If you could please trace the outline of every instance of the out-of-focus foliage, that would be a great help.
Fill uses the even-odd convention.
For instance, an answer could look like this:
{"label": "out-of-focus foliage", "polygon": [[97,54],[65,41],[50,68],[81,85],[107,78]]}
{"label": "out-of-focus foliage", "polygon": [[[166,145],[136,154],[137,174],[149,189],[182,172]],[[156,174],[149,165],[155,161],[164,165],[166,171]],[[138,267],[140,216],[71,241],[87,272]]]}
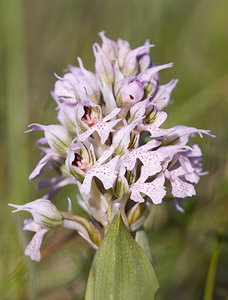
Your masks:
{"label": "out-of-focus foliage", "polygon": [[[35,122],[46,124],[55,123],[55,105],[49,93],[55,83],[54,72],[61,75],[68,64],[76,64],[76,57],[81,56],[87,68],[93,69],[94,61],[91,48],[93,42],[99,40],[97,33],[102,30],[106,31],[107,36],[115,40],[120,37],[129,41],[133,47],[139,46],[148,38],[157,46],[151,50],[153,60],[158,64],[174,61],[174,68],[161,72],[161,81],[166,82],[173,77],[181,79],[173,93],[174,104],[168,109],[169,117],[165,127],[181,124],[211,130],[218,138],[194,139],[201,146],[204,156],[204,169],[210,171],[209,175],[203,177],[197,189],[197,196],[184,202],[186,213],[182,215],[175,212],[170,204],[155,206],[146,225],[151,243],[153,262],[160,285],[158,300],[178,300],[203,299],[208,272],[212,255],[219,257],[215,265],[210,268],[215,276],[214,287],[214,299],[228,299],[228,257],[227,244],[228,238],[226,221],[228,217],[228,141],[227,137],[228,127],[228,37],[227,0],[191,0],[187,1],[175,0],[125,0],[93,0],[51,0],[47,1],[19,0],[0,0],[0,88],[1,106],[0,110],[1,130],[1,140],[0,153],[1,160],[0,179],[1,200],[0,205],[0,258],[0,296],[1,300],[50,299],[82,299],[91,262],[94,253],[84,241],[74,233],[61,230],[47,235],[43,249],[43,260],[39,263],[33,263],[22,254],[30,234],[22,231],[23,219],[27,214],[11,215],[7,202],[21,204],[42,197],[42,192],[36,190],[36,182],[28,182],[27,178],[39,158],[39,153],[34,144],[39,134],[23,135],[28,123]],[[74,212],[78,211],[74,188],[66,187],[55,198],[56,206],[60,209],[67,208],[67,196],[71,196]],[[219,230],[223,221],[223,230]]]}

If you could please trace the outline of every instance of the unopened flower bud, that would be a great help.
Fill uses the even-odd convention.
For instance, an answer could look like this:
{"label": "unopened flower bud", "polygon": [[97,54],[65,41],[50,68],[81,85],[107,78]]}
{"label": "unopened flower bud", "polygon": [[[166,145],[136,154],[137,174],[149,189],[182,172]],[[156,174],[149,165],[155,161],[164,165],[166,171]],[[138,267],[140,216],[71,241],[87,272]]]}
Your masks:
{"label": "unopened flower bud", "polygon": [[135,77],[132,77],[121,80],[115,86],[114,91],[115,89],[115,95],[118,106],[121,107],[126,105],[131,106],[138,102],[143,98],[144,94],[144,90],[143,86],[140,81],[136,78]]}
{"label": "unopened flower bud", "polygon": [[110,39],[105,36],[105,32],[103,31],[99,33],[99,34],[101,38],[103,43],[102,44],[102,49],[107,57],[108,57],[111,62],[112,62],[116,59],[118,54],[118,50],[117,43]]}
{"label": "unopened flower bud", "polygon": [[173,90],[178,82],[178,80],[176,79],[172,79],[169,83],[159,86],[158,90],[157,90],[153,100],[153,103],[161,110],[162,110],[170,104],[170,102],[171,94]]}
{"label": "unopened flower bud", "polygon": [[122,68],[124,63],[125,55],[126,57],[127,53],[131,51],[129,43],[126,41],[119,39],[117,43],[118,45],[118,60],[120,68]]}
{"label": "unopened flower bud", "polygon": [[137,79],[132,79],[128,84],[124,86],[121,92],[123,101],[128,104],[132,105],[136,103],[142,99],[144,94],[144,89],[142,85]]}
{"label": "unopened flower bud", "polygon": [[95,64],[96,71],[100,77],[101,80],[109,84],[112,84],[114,81],[114,69],[110,61],[101,48],[96,42],[93,46],[93,49],[96,61]]}
{"label": "unopened flower bud", "polygon": [[136,203],[130,210],[128,214],[128,222],[129,226],[130,226],[136,222],[140,217],[144,211],[146,206],[145,202],[143,203]]}
{"label": "unopened flower bud", "polygon": [[122,71],[125,77],[126,77],[132,74],[137,71],[138,71],[139,66],[139,62],[142,57],[146,54],[148,53],[148,47],[153,47],[153,45],[144,45],[128,52],[125,57]]}
{"label": "unopened flower bud", "polygon": [[140,57],[139,62],[140,71],[142,72],[149,67],[152,62],[151,63],[150,54],[150,44],[149,40],[147,40],[144,45],[149,47],[145,49],[142,56]]}
{"label": "unopened flower bud", "polygon": [[113,193],[116,198],[122,197],[128,190],[129,189],[127,180],[124,175],[125,175],[125,168],[122,166],[121,165],[119,173],[114,184],[113,189]]}

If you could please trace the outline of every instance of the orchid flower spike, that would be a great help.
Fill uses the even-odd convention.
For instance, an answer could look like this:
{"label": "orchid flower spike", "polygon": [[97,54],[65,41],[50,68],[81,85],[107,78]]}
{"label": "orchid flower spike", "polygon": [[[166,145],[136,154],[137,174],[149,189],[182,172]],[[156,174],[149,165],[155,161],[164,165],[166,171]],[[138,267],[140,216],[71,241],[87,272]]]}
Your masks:
{"label": "orchid flower spike", "polygon": [[[170,104],[172,92],[179,80],[173,79],[168,83],[160,85],[159,73],[173,66],[172,62],[159,65],[155,65],[150,58],[150,52],[153,46],[149,41],[133,50],[129,43],[120,39],[117,42],[107,37],[103,30],[99,35],[101,39],[101,44],[96,43],[92,46],[95,59],[95,72],[87,70],[84,66],[82,60],[78,57],[78,66],[69,66],[65,75],[57,78],[52,95],[57,105],[57,118],[60,124],[52,125],[41,125],[37,123],[30,124],[27,133],[38,130],[43,132],[44,136],[38,140],[37,145],[42,153],[41,159],[30,175],[30,180],[39,177],[48,167],[52,172],[52,177],[43,179],[38,184],[39,188],[49,188],[42,199],[38,199],[23,205],[8,204],[16,209],[12,212],[24,210],[32,214],[33,218],[25,221],[24,229],[33,231],[36,233],[24,252],[35,260],[41,260],[40,248],[43,237],[49,230],[59,226],[74,229],[94,248],[98,248],[115,214],[119,210],[129,230],[136,230],[141,226],[153,205],[161,204],[166,196],[173,200],[173,206],[178,211],[184,212],[182,205],[183,200],[196,195],[195,185],[199,182],[201,176],[207,174],[203,170],[201,162],[202,154],[198,145],[191,145],[190,140],[194,135],[215,137],[209,131],[192,127],[178,125],[167,129],[165,125],[168,114],[164,109]],[[69,184],[74,185],[79,203],[86,212],[88,217],[77,216],[74,212],[74,206],[69,200],[69,207],[65,212],[59,211],[49,199],[55,195],[58,190]]]}

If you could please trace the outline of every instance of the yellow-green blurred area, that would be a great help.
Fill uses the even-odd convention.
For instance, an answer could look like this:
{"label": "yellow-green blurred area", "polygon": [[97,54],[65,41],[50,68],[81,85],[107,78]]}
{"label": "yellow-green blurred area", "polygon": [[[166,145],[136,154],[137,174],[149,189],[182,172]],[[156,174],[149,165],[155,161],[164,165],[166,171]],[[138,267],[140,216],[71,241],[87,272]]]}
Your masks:
{"label": "yellow-green blurred area", "polygon": [[[54,71],[61,77],[68,64],[77,64],[77,56],[81,57],[86,68],[94,70],[93,43],[99,41],[98,32],[102,30],[106,31],[107,36],[115,40],[119,37],[129,41],[133,48],[141,46],[147,38],[157,47],[151,49],[152,60],[157,64],[174,62],[174,68],[160,72],[162,84],[173,78],[179,78],[179,82],[172,95],[174,102],[167,110],[168,118],[164,125],[165,128],[179,124],[205,129],[210,129],[218,138],[205,137],[192,139],[192,143],[198,143],[202,149],[204,169],[209,171],[209,175],[203,176],[197,187],[197,196],[184,201],[185,215],[175,212],[170,202],[153,207],[151,215],[146,225],[152,249],[153,264],[160,283],[160,288],[157,299],[172,300],[228,299],[228,236],[226,223],[228,216],[228,68],[228,0],[125,0],[65,0],[0,0],[0,98],[1,140],[0,155],[1,159],[0,178],[1,199],[0,208],[0,300],[50,299],[83,299],[88,274],[94,251],[76,233],[59,229],[51,232],[45,238],[42,248],[43,259],[38,263],[30,261],[23,253],[26,245],[32,237],[31,233],[22,231],[23,220],[28,214],[20,213],[13,215],[7,203],[23,204],[41,197],[44,192],[36,190],[37,180],[29,182],[28,177],[40,158],[40,154],[35,145],[35,141],[43,135],[39,132],[27,135],[23,133],[29,123],[36,122],[44,124],[56,123],[55,104],[50,95],[55,83]],[[58,209],[67,210],[67,196],[72,198],[74,212],[78,212],[74,187],[66,187],[59,192],[54,201]],[[53,176],[50,171],[46,176]]]}

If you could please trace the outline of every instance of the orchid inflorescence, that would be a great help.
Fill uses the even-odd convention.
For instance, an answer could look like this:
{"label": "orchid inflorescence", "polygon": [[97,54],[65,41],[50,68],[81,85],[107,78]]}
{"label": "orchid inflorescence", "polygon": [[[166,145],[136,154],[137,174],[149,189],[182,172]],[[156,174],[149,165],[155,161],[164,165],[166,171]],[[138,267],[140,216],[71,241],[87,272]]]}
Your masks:
{"label": "orchid inflorescence", "polygon": [[[44,155],[30,175],[29,179],[34,179],[41,175],[46,165],[56,172],[56,176],[50,179],[41,180],[38,184],[39,188],[50,187],[42,199],[38,199],[23,205],[9,205],[16,207],[15,211],[24,210],[29,212],[33,215],[33,219],[25,219],[24,229],[36,232],[32,240],[26,248],[25,253],[35,260],[40,261],[40,248],[43,237],[48,230],[60,226],[77,230],[94,248],[98,248],[116,213],[120,212],[126,226],[132,231],[137,230],[143,223],[150,210],[152,205],[161,203],[164,197],[172,198],[176,209],[183,210],[180,204],[181,199],[192,196],[196,194],[194,184],[199,182],[200,175],[203,175],[200,162],[202,154],[198,145],[187,145],[191,136],[197,133],[211,135],[209,131],[185,126],[177,126],[167,129],[159,128],[167,118],[167,113],[163,111],[170,104],[170,96],[177,83],[176,78],[163,85],[159,85],[159,71],[172,67],[172,63],[155,66],[150,58],[150,48],[154,46],[147,42],[142,46],[132,50],[127,42],[120,39],[116,42],[106,37],[104,32],[101,32],[102,46],[96,43],[92,46],[95,57],[95,74],[85,69],[82,60],[78,58],[79,67],[69,66],[68,71],[61,79],[58,75],[52,95],[57,104],[59,125],[49,125],[31,124],[28,132],[39,130],[44,131],[44,138],[38,139],[37,144]],[[69,184],[77,185],[80,192],[80,203],[90,216],[90,220],[70,212],[60,212],[50,200],[58,189]]]}

